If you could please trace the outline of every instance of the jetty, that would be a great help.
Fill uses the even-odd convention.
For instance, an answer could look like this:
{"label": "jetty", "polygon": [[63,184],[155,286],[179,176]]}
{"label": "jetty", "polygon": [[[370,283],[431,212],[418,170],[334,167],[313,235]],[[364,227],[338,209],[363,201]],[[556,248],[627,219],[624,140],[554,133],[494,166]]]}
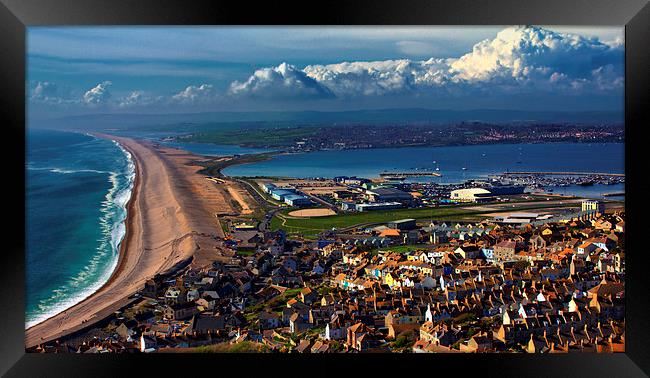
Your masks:
{"label": "jetty", "polygon": [[384,172],[380,173],[380,177],[405,178],[408,177],[440,177],[443,175],[438,172],[432,171],[417,171],[415,172]]}
{"label": "jetty", "polygon": [[613,192],[609,193],[605,193],[604,192],[603,197],[620,196],[624,196],[625,194],[625,192]]}

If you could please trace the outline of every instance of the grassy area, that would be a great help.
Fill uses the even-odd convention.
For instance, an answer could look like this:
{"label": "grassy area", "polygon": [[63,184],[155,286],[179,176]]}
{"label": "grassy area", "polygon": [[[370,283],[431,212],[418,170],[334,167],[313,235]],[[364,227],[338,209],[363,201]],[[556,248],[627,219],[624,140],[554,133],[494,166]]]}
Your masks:
{"label": "grassy area", "polygon": [[431,245],[425,244],[416,244],[414,245],[406,245],[394,246],[386,248],[382,248],[382,250],[385,250],[398,253],[405,253],[416,250],[423,249],[428,249],[432,247]]}
{"label": "grassy area", "polygon": [[244,146],[266,146],[270,147],[279,146],[284,146],[292,143],[297,140],[315,135],[320,129],[312,127],[269,127],[261,129],[250,129],[207,131],[198,132],[191,135],[177,138],[179,141],[222,144],[232,144]]}
{"label": "grassy area", "polygon": [[465,217],[498,212],[507,212],[547,208],[575,207],[575,204],[559,204],[556,200],[548,203],[528,206],[524,203],[520,203],[515,207],[498,210],[474,210],[472,205],[463,204],[463,205],[433,208],[400,209],[381,211],[375,211],[359,213],[342,213],[326,217],[298,218],[287,217],[289,210],[281,211],[272,219],[270,226],[272,230],[283,229],[290,234],[312,237],[319,233],[333,228],[342,229],[358,225],[384,223],[399,219],[410,218],[424,220],[458,220]]}
{"label": "grassy area", "polygon": [[241,155],[228,160],[224,160],[214,159],[206,162],[202,161],[196,162],[196,164],[205,167],[197,172],[199,173],[215,177],[223,177],[221,170],[229,166],[238,164],[253,163],[268,160],[273,156],[279,154],[276,152],[270,152],[266,153],[254,154]]}
{"label": "grassy area", "polygon": [[239,250],[239,248],[236,252],[237,255],[244,256],[250,256],[255,254],[255,250]]}
{"label": "grassy area", "polygon": [[182,352],[201,353],[254,353],[269,352],[268,347],[262,344],[246,341],[234,344],[224,343],[197,347],[195,348],[187,348],[189,349]]}
{"label": "grassy area", "polygon": [[300,292],[302,288],[296,288],[292,289],[288,289],[284,292],[278,296],[274,297],[268,301],[258,303],[252,306],[246,308],[245,312],[245,316],[249,319],[257,319],[257,315],[264,309],[268,309],[272,311],[281,311],[285,307],[288,300],[293,298],[297,296]]}
{"label": "grassy area", "polygon": [[307,235],[313,235],[332,228],[340,229],[367,223],[382,223],[404,218],[425,219],[432,219],[447,216],[453,216],[467,214],[473,211],[456,207],[441,207],[438,208],[400,209],[394,210],[378,211],[359,213],[343,213],[335,215],[323,217],[305,218],[293,218],[285,217],[289,211],[281,211],[271,222],[271,228],[274,229],[282,228],[291,233],[301,233]]}

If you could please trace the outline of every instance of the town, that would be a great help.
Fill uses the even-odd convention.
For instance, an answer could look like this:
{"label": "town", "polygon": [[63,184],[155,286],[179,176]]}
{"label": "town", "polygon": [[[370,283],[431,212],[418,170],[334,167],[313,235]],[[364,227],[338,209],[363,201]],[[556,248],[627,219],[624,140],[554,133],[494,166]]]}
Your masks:
{"label": "town", "polygon": [[244,124],[237,130],[225,130],[213,129],[213,125],[192,125],[198,130],[171,137],[169,139],[184,142],[232,144],[249,147],[279,149],[288,152],[303,152],[325,150],[337,150],[421,146],[441,146],[480,145],[500,143],[528,143],[573,142],[595,143],[619,141],[624,140],[624,128],[618,124],[525,123],[495,124],[480,122],[466,122],[447,124],[440,124],[419,122],[414,124],[394,124],[388,125],[366,124],[342,124],[322,126],[295,124],[272,124],[260,126],[251,126]]}
{"label": "town", "polygon": [[[331,353],[338,352],[411,352],[415,353],[498,352],[560,353],[577,352],[623,352],[625,347],[625,256],[624,247],[625,213],[619,203],[524,193],[524,186],[472,181],[452,186],[344,177],[329,179],[297,180],[239,180],[250,202],[259,206],[246,217],[233,215],[222,222],[226,237],[216,238],[222,247],[212,263],[201,267],[186,265],[171,275],[153,277],[122,309],[88,329],[29,349],[30,353],[251,352]],[[216,185],[225,185],[230,179],[207,176]]]}

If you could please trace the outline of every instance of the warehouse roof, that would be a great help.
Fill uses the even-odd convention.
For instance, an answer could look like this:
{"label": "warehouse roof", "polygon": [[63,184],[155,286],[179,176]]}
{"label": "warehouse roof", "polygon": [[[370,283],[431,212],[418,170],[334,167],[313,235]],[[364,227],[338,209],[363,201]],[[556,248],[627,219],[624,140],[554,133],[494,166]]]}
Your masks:
{"label": "warehouse roof", "polygon": [[465,189],[458,189],[451,192],[454,193],[458,193],[475,194],[473,195],[480,194],[491,194],[491,192],[483,188],[467,188]]}
{"label": "warehouse roof", "polygon": [[412,219],[408,218],[410,219],[405,219],[397,220],[389,222],[390,223],[398,224],[405,223],[415,222],[415,219]]}

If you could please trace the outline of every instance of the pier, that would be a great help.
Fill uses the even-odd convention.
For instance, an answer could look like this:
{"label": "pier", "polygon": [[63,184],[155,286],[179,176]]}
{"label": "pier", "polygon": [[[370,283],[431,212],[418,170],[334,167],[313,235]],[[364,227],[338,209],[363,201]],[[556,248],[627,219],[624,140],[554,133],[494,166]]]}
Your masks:
{"label": "pier", "polygon": [[590,172],[546,172],[524,171],[519,171],[515,172],[504,172],[503,175],[544,175],[567,176],[600,176],[619,177],[623,177],[626,175],[622,173],[612,173]]}
{"label": "pier", "polygon": [[604,193],[603,196],[604,197],[620,196],[624,196],[625,194],[625,192],[613,192],[609,193]]}
{"label": "pier", "polygon": [[439,177],[443,176],[440,173],[432,171],[420,171],[418,172],[384,172],[380,173],[380,177],[393,177],[397,178],[416,177],[426,177],[428,176]]}

